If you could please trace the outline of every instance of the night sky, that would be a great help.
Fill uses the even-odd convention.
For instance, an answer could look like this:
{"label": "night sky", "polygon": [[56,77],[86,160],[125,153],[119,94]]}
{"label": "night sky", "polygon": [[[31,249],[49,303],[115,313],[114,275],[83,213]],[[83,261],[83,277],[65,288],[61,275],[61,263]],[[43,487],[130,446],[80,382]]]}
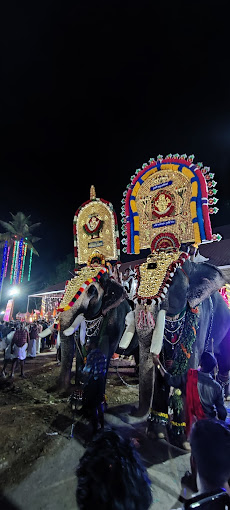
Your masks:
{"label": "night sky", "polygon": [[21,211],[31,215],[32,222],[42,221],[41,228],[34,233],[43,239],[35,245],[41,256],[33,263],[32,278],[36,279],[43,274],[45,279],[56,263],[73,250],[72,223],[75,210],[89,198],[90,185],[95,184],[97,196],[112,202],[119,218],[122,194],[136,168],[159,154],[178,153],[196,154],[194,162],[201,161],[212,169],[218,183],[219,213],[211,219],[214,226],[230,223],[230,96],[229,63],[229,17],[227,13],[228,2],[204,1],[179,2],[131,1],[47,1],[27,2],[26,7],[6,2],[2,16],[2,52],[3,56],[1,106],[1,186],[0,219],[10,221],[9,212]]}

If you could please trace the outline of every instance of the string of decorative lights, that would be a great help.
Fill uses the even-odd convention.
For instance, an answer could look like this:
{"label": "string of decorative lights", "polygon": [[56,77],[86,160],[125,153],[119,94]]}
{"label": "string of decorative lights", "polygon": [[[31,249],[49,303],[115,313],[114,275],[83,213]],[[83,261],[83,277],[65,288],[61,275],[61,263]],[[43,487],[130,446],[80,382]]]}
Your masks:
{"label": "string of decorative lights", "polygon": [[16,241],[14,241],[13,249],[12,260],[10,274],[10,284],[12,283],[13,279],[13,273],[15,261],[16,247]]}
{"label": "string of decorative lights", "polygon": [[27,243],[24,243],[24,253],[22,266],[22,270],[20,279],[20,283],[22,283],[24,274],[25,262],[27,251]]}
{"label": "string of decorative lights", "polygon": [[33,249],[31,249],[30,254],[29,266],[28,275],[28,281],[30,281],[31,272],[32,262]]}
{"label": "string of decorative lights", "polygon": [[0,289],[1,289],[4,276],[4,272],[6,260],[7,254],[7,241],[6,241],[4,246],[3,255],[2,264],[0,280]]}
{"label": "string of decorative lights", "polygon": [[19,282],[17,283],[21,283],[22,267],[23,267],[24,255],[25,244],[23,242],[22,251],[22,252],[20,264],[19,278]]}
{"label": "string of decorative lights", "polygon": [[13,284],[17,283],[16,282],[17,271],[18,261],[18,257],[19,245],[19,241],[16,241],[16,247],[15,260],[13,272]]}
{"label": "string of decorative lights", "polygon": [[18,258],[17,263],[16,280],[16,284],[20,283],[19,282],[19,278],[21,265],[22,258],[23,242],[23,238],[21,238],[19,242],[18,249]]}
{"label": "string of decorative lights", "polygon": [[10,250],[10,246],[8,246],[7,253],[7,255],[5,267],[4,277],[8,276],[7,275],[7,273],[9,258]]}

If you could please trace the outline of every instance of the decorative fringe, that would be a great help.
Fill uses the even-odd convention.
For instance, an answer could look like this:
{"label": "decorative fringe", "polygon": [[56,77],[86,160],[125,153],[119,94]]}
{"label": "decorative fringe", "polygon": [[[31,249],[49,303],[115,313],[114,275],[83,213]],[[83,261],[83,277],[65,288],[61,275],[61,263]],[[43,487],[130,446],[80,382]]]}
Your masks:
{"label": "decorative fringe", "polygon": [[150,328],[154,328],[155,326],[155,321],[151,312],[150,311],[140,310],[137,321],[137,325],[138,329]]}

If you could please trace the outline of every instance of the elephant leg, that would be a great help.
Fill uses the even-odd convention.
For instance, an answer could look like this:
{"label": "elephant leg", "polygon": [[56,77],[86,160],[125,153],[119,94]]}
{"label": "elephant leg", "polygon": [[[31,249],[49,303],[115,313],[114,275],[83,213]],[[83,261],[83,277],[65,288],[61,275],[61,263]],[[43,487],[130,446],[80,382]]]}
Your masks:
{"label": "elephant leg", "polygon": [[156,372],[151,412],[148,421],[148,433],[153,433],[155,437],[162,438],[167,435],[166,426],[169,420],[168,411],[169,387],[165,383],[164,379],[160,373],[158,369]]}
{"label": "elephant leg", "polygon": [[149,346],[145,346],[140,343],[139,350],[139,408],[135,414],[139,416],[143,416],[148,413],[150,408],[152,399],[154,382],[155,374],[155,368],[153,362],[152,355],[149,350]]}
{"label": "elephant leg", "polygon": [[224,398],[229,400],[230,390],[230,382],[229,371],[225,372],[221,371],[219,371],[217,376],[217,380],[222,387],[223,389],[224,394]]}
{"label": "elephant leg", "polygon": [[76,346],[76,363],[75,380],[75,384],[78,385],[79,385],[82,379],[82,371],[84,367],[84,360],[79,340]]}
{"label": "elephant leg", "polygon": [[138,377],[139,373],[139,347],[137,347],[133,352],[133,354],[136,366],[135,368],[135,372]]}
{"label": "elephant leg", "polygon": [[173,413],[173,418],[170,422],[169,432],[170,436],[170,441],[174,444],[190,452],[190,446],[186,434],[186,425],[185,402],[185,397],[182,395],[178,395],[174,394],[170,399],[170,407],[172,407]]}
{"label": "elephant leg", "polygon": [[72,334],[71,336],[67,337],[66,336],[64,340],[61,339],[61,365],[60,382],[60,386],[62,389],[66,389],[70,386],[71,378],[71,372],[74,354],[74,338]]}

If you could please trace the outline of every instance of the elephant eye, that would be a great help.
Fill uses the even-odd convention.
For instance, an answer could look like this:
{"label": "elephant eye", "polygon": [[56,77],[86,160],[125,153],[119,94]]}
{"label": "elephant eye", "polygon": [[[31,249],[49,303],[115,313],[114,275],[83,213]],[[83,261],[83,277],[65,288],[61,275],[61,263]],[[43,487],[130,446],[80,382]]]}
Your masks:
{"label": "elephant eye", "polygon": [[147,269],[156,269],[157,267],[157,263],[155,262],[150,262],[152,263],[148,263]]}

